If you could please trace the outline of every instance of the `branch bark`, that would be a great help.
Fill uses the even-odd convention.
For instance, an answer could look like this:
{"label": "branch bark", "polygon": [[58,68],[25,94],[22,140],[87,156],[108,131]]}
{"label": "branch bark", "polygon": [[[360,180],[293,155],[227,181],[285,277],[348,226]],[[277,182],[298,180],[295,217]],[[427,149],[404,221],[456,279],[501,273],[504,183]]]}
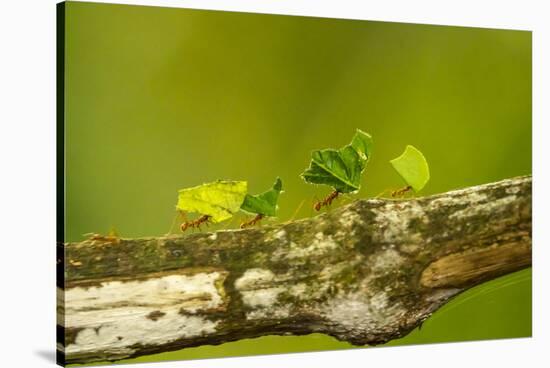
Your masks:
{"label": "branch bark", "polygon": [[271,334],[298,335],[320,332],[357,345],[378,344],[406,335],[452,297],[472,286],[531,265],[531,176],[516,178],[428,197],[408,200],[369,199],[357,201],[312,218],[253,229],[154,238],[89,240],[64,245],[65,282],[64,290],[58,289],[58,322],[64,333],[64,340],[57,348],[69,364],[119,359],[207,344],[214,344]]}

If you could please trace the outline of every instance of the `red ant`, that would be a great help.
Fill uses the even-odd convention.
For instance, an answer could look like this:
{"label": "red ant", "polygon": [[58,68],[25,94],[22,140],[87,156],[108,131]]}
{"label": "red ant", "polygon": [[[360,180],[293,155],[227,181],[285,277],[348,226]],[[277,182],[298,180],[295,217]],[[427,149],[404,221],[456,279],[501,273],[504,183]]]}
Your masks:
{"label": "red ant", "polygon": [[393,191],[391,194],[392,197],[400,197],[404,195],[405,193],[409,192],[412,188],[412,186],[406,186],[406,187]]}
{"label": "red ant", "polygon": [[264,215],[262,214],[257,214],[254,218],[249,221],[248,221],[241,223],[240,228],[243,229],[250,226],[254,226],[257,223],[261,221],[264,217]]}
{"label": "red ant", "polygon": [[198,228],[200,231],[200,225],[204,223],[208,226],[208,224],[211,218],[211,216],[207,215],[202,215],[202,216],[195,220],[191,221],[187,221],[181,224],[180,228],[182,232],[184,232],[189,228]]}
{"label": "red ant", "polygon": [[331,204],[340,194],[340,192],[335,190],[331,193],[324,199],[315,203],[314,208],[316,211],[320,211],[320,210],[322,207],[331,205]]}

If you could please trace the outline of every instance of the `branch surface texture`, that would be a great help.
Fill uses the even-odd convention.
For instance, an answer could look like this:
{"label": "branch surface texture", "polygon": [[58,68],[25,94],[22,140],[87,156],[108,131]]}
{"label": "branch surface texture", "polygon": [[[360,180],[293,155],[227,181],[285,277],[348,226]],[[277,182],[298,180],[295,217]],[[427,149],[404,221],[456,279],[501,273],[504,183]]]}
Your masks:
{"label": "branch surface texture", "polygon": [[451,298],[470,287],[531,265],[531,176],[515,178],[422,198],[406,200],[369,199],[357,201],[312,218],[260,228],[142,239],[94,240],[64,244],[65,290],[58,289],[58,325],[64,329],[64,344],[58,344],[59,353],[65,354],[67,363],[86,363],[97,361],[114,360],[208,344],[216,344],[265,335],[300,335],[318,332],[327,334],[356,345],[379,344],[405,336]]}

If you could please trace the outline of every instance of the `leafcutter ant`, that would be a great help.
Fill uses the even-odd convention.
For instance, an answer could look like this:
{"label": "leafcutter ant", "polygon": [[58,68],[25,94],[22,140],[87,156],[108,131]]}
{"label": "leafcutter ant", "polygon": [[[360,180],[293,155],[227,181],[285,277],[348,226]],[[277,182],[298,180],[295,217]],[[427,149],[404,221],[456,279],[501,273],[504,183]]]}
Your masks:
{"label": "leafcutter ant", "polygon": [[200,226],[201,224],[205,224],[208,226],[211,216],[207,215],[202,215],[202,216],[195,220],[189,221],[187,221],[181,224],[180,228],[182,232],[184,232],[189,228],[198,228],[200,231]]}
{"label": "leafcutter ant", "polygon": [[320,211],[322,207],[329,206],[340,194],[340,192],[335,190],[336,191],[331,192],[328,196],[321,201],[316,202],[314,206],[315,211]]}
{"label": "leafcutter ant", "polygon": [[394,190],[391,194],[392,197],[400,197],[404,195],[409,192],[412,188],[412,186],[406,186],[406,187],[396,190]]}
{"label": "leafcutter ant", "polygon": [[264,218],[264,215],[262,214],[257,214],[253,219],[241,223],[240,228],[243,229],[250,226],[253,226],[259,222]]}

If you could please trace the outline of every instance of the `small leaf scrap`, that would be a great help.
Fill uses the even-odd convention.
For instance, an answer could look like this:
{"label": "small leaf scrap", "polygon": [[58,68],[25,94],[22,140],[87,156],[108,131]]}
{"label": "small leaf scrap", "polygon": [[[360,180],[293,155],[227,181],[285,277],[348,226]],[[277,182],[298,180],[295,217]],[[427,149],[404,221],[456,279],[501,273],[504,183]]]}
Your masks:
{"label": "small leaf scrap", "polygon": [[314,184],[324,184],[333,187],[337,192],[346,193],[354,192],[360,189],[360,185],[361,175],[367,164],[370,158],[372,149],[372,137],[368,134],[358,129],[351,143],[342,148],[337,150],[331,149],[317,150],[312,152],[312,158],[309,166],[301,175],[306,182]]}
{"label": "small leaf scrap", "polygon": [[392,165],[397,172],[410,187],[416,192],[422,190],[430,178],[429,167],[427,162],[423,154],[419,150],[412,146],[408,145],[402,155],[390,161]]}
{"label": "small leaf scrap", "polygon": [[278,197],[282,190],[282,181],[278,176],[272,188],[267,191],[257,195],[253,195],[247,194],[241,207],[242,210],[250,213],[263,215],[264,216],[276,216]]}
{"label": "small leaf scrap", "polygon": [[188,212],[195,212],[204,215],[211,216],[210,221],[217,223],[231,218],[240,208],[247,192],[247,181],[226,181],[218,180],[218,181],[180,190],[178,196],[177,209]]}

